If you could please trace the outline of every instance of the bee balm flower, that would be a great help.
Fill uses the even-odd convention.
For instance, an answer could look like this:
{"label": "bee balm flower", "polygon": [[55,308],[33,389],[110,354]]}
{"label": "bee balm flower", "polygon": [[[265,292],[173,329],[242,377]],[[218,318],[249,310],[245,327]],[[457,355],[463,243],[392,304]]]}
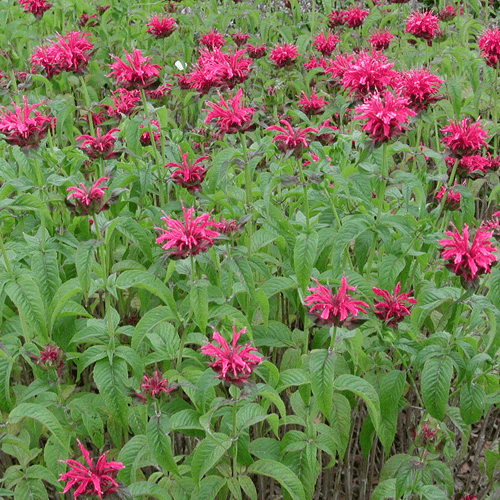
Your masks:
{"label": "bee balm flower", "polygon": [[471,124],[471,120],[467,118],[463,118],[461,122],[451,122],[451,124],[442,128],[441,132],[446,135],[441,140],[455,155],[460,156],[468,155],[486,145],[484,139],[488,137],[487,133],[481,126],[481,122],[477,121]]}
{"label": "bee balm flower", "polygon": [[18,0],[18,2],[23,8],[25,12],[29,12],[33,14],[35,18],[39,19],[43,16],[44,12],[51,8],[52,4],[47,2],[44,0]]}
{"label": "bee balm flower", "polygon": [[115,62],[110,65],[111,71],[107,76],[113,76],[117,84],[122,85],[127,89],[134,88],[144,88],[149,86],[158,79],[160,66],[154,64],[150,64],[150,58],[143,57],[140,50],[134,50],[132,54],[129,54],[124,50],[126,62],[115,56],[112,56]]}
{"label": "bee balm flower", "polygon": [[372,289],[375,294],[384,299],[383,301],[378,301],[374,303],[375,314],[380,320],[387,322],[388,327],[395,328],[397,324],[403,320],[405,316],[410,314],[408,307],[405,303],[410,304],[415,304],[417,301],[409,296],[411,292],[399,294],[402,283],[398,282],[393,293],[392,294],[388,291],[373,287]]}
{"label": "bee balm flower", "polygon": [[174,18],[166,17],[160,17],[156,15],[149,19],[147,32],[152,34],[155,38],[159,39],[168,37],[175,31],[176,27],[176,23]]}
{"label": "bee balm flower", "polygon": [[100,183],[108,181],[107,177],[101,177],[93,184],[88,191],[83,183],[80,184],[80,188],[74,186],[67,188],[67,192],[71,192],[67,197],[67,202],[71,199],[76,199],[77,204],[73,206],[78,215],[92,215],[101,212],[106,206],[104,203],[104,198],[105,192],[103,191],[109,188],[107,186],[99,187]]}
{"label": "bee balm flower", "polygon": [[193,162],[188,162],[187,159],[188,153],[182,153],[182,164],[174,163],[168,163],[164,166],[165,168],[172,167],[178,167],[170,176],[173,182],[187,189],[191,194],[201,189],[201,184],[203,181],[206,174],[205,168],[200,163],[204,160],[209,159],[209,156],[203,156],[198,158]]}

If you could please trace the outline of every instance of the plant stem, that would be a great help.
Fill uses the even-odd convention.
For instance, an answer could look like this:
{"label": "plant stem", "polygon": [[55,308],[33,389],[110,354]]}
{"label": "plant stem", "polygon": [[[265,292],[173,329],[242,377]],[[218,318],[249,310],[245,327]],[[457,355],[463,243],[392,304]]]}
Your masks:
{"label": "plant stem", "polygon": [[337,332],[337,327],[335,324],[333,327],[331,340],[330,343],[330,350],[334,351],[336,338]]}
{"label": "plant stem", "polygon": [[236,426],[237,408],[238,397],[240,391],[236,386],[232,386],[233,392],[232,420],[232,426],[233,426],[232,430],[233,450],[233,477],[238,478],[238,465],[237,461],[238,447],[238,439]]}
{"label": "plant stem", "polygon": [[303,171],[301,159],[298,159],[298,164],[300,180],[302,185],[304,196],[304,208],[306,220],[306,233],[309,234],[310,228],[310,215],[308,199],[307,192],[307,184],[305,178],[304,172]]}
{"label": "plant stem", "polygon": [[378,200],[378,205],[377,220],[380,220],[381,215],[384,202],[384,198],[386,187],[388,174],[387,155],[387,142],[382,143],[382,157],[381,170],[382,182],[379,187]]}

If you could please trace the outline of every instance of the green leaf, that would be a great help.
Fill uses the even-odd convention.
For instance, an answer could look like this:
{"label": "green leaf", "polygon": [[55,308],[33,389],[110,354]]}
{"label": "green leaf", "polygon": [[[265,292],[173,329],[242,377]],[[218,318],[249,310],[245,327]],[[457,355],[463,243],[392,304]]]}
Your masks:
{"label": "green leaf", "polygon": [[253,482],[248,476],[240,475],[238,477],[238,481],[242,489],[245,493],[250,499],[251,500],[257,500],[258,496],[257,495],[257,491]]}
{"label": "green leaf", "polygon": [[288,467],[279,462],[268,459],[262,459],[249,466],[248,473],[253,474],[262,475],[273,478],[275,480],[285,489],[290,496],[292,500],[307,500],[303,486],[300,480],[294,472]]}
{"label": "green leaf", "polygon": [[371,496],[371,500],[385,500],[394,499],[396,494],[396,479],[387,479],[387,480],[380,482],[377,486],[373,491]]}
{"label": "green leaf", "polygon": [[389,254],[384,256],[379,266],[378,272],[379,280],[379,284],[382,289],[391,290],[395,287],[397,277],[405,267],[405,262],[404,258],[400,257],[396,257],[395,255]]}
{"label": "green leaf", "polygon": [[298,283],[304,293],[305,292],[310,282],[313,265],[316,258],[318,243],[318,234],[313,231],[307,234],[301,234],[297,237],[294,249],[294,269]]}
{"label": "green leaf", "polygon": [[151,248],[152,248],[153,235],[151,234],[137,222],[133,219],[129,217],[120,217],[116,226],[116,229],[126,237],[133,242],[149,261],[153,260],[152,252]]}
{"label": "green leaf", "polygon": [[448,80],[446,84],[450,97],[451,102],[456,119],[461,116],[462,97],[462,90],[461,83],[457,81],[452,81]]}
{"label": "green leaf", "polygon": [[49,249],[43,252],[41,251],[34,253],[31,259],[31,268],[35,279],[42,295],[44,299],[45,305],[48,305],[54,296],[61,284],[61,280],[59,274],[59,268],[57,258],[57,251]]}
{"label": "green leaf", "polygon": [[81,288],[86,298],[90,289],[92,268],[94,261],[94,249],[96,245],[96,240],[88,240],[82,242],[79,244],[75,254],[75,261],[78,279]]}
{"label": "green leaf", "polygon": [[422,399],[425,406],[430,415],[440,421],[444,419],[444,412],[448,401],[450,385],[453,372],[453,366],[451,358],[445,355],[428,359],[424,365],[421,382],[422,386]]}
{"label": "green leaf", "polygon": [[14,363],[12,359],[0,355],[0,409],[6,412],[9,412],[11,408],[10,385],[10,376]]}
{"label": "green leaf", "polygon": [[473,424],[479,421],[483,415],[486,399],[484,388],[472,382],[470,385],[466,384],[463,385],[460,392],[460,412],[464,422],[467,424]]}
{"label": "green leaf", "polygon": [[348,444],[351,426],[351,408],[349,402],[346,397],[341,394],[335,393],[334,392],[332,402],[332,408],[329,417],[330,425],[333,431],[333,436],[336,448],[339,454],[339,459],[342,460]]}
{"label": "green leaf", "polygon": [[312,391],[315,397],[320,410],[325,418],[329,418],[332,408],[334,367],[335,357],[333,352],[325,349],[312,351],[309,357],[309,369],[311,376],[311,385]]}
{"label": "green leaf", "polygon": [[148,334],[148,338],[155,352],[153,354],[154,358],[158,360],[167,360],[177,358],[180,342],[179,335],[173,326],[169,323],[161,323],[156,327],[156,331]]}
{"label": "green leaf", "polygon": [[200,483],[200,490],[191,497],[192,500],[214,500],[217,496],[219,492],[226,484],[226,479],[223,477],[211,475],[204,478]]}
{"label": "green leaf", "polygon": [[423,485],[421,488],[421,492],[427,500],[449,500],[450,496],[444,491],[434,485]]}
{"label": "green leaf", "polygon": [[139,321],[135,327],[131,342],[131,347],[136,351],[140,352],[144,339],[147,338],[148,334],[154,332],[160,325],[169,324],[168,322],[174,318],[170,308],[163,306],[160,306],[148,311]]}
{"label": "green leaf", "polygon": [[208,472],[215,467],[230,447],[232,443],[229,437],[224,434],[218,433],[213,433],[200,442],[194,451],[191,466],[191,472],[193,479],[198,486],[202,477]]}
{"label": "green leaf", "polygon": [[118,455],[117,461],[122,462],[125,467],[118,472],[118,479],[128,484],[133,483],[136,479],[136,472],[140,466],[142,460],[145,455],[150,453],[146,435],[135,435],[123,446]]}
{"label": "green leaf", "polygon": [[294,282],[291,278],[281,277],[273,277],[262,284],[260,288],[266,295],[268,299],[273,296],[280,292],[293,288],[296,286]]}
{"label": "green leaf", "polygon": [[382,415],[389,416],[399,412],[398,404],[403,392],[406,379],[406,376],[404,372],[397,370],[392,370],[383,377],[380,384],[379,394],[381,410]]}
{"label": "green leaf", "polygon": [[378,431],[381,415],[379,397],[377,393],[371,384],[365,380],[357,376],[348,374],[344,374],[339,376],[334,382],[334,388],[338,390],[345,391],[345,390],[353,392],[364,400],[366,404],[371,417],[374,428]]}
{"label": "green leaf", "polygon": [[278,321],[270,321],[265,325],[255,325],[252,329],[255,347],[265,346],[268,347],[295,347],[296,343],[288,326]]}
{"label": "green leaf", "polygon": [[280,373],[280,377],[277,389],[278,393],[291,386],[298,386],[303,385],[310,382],[308,375],[304,370],[300,369],[289,369],[284,371]]}
{"label": "green leaf", "polygon": [[49,324],[51,331],[59,314],[62,310],[66,303],[73,297],[82,291],[79,284],[79,280],[76,278],[72,278],[61,285],[53,297],[49,307]]}
{"label": "green leaf", "polygon": [[157,463],[159,465],[166,471],[178,475],[179,473],[177,466],[172,454],[172,446],[170,437],[168,433],[170,430],[170,424],[167,415],[162,415],[156,414],[149,421],[146,428],[146,434],[149,446],[153,456]]}
{"label": "green leaf", "polygon": [[208,287],[209,283],[205,280],[199,280],[194,282],[189,293],[190,304],[197,324],[200,329],[200,332],[205,334],[208,320]]}
{"label": "green leaf", "polygon": [[128,486],[128,490],[133,498],[141,499],[146,498],[153,497],[158,500],[171,500],[172,498],[170,494],[165,490],[165,488],[153,482],[147,481],[139,481],[133,483]]}

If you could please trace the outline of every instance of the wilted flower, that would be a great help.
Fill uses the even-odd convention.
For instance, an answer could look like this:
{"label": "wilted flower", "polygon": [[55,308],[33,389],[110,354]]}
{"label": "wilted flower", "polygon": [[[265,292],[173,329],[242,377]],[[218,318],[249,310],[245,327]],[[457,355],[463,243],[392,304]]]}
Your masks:
{"label": "wilted flower", "polygon": [[312,305],[308,312],[316,315],[321,324],[340,326],[348,319],[354,319],[360,313],[367,314],[365,308],[369,308],[369,305],[362,301],[352,299],[348,292],[349,290],[354,291],[358,287],[352,287],[348,286],[344,275],[341,279],[341,284],[339,290],[334,295],[331,290],[319,284],[317,280],[313,279],[317,284],[317,287],[307,289],[313,293],[304,299],[304,304],[308,306]]}
{"label": "wilted flower", "polygon": [[[151,145],[151,135],[153,136],[153,140],[157,148],[160,144],[160,125],[157,120],[151,119],[150,124],[151,132],[148,130],[141,133],[140,137],[140,141],[142,146],[146,146]],[[139,125],[139,130],[143,130],[147,127],[144,124]]]}
{"label": "wilted flower", "polygon": [[326,35],[324,32],[320,33],[314,37],[313,44],[312,44],[322,55],[326,56],[330,56],[339,41],[338,37],[329,31]]}
{"label": "wilted flower", "polygon": [[121,115],[130,116],[135,110],[141,99],[140,91],[138,89],[130,90],[120,88],[115,91],[113,91],[111,97],[113,105],[102,105],[106,107],[109,117],[115,117],[120,119]]}
{"label": "wilted flower", "polygon": [[431,41],[439,27],[438,22],[438,18],[427,11],[414,11],[406,21],[406,27],[405,31],[418,38],[420,38]]}
{"label": "wilted flower", "polygon": [[99,187],[102,182],[106,182],[109,178],[105,177],[101,177],[95,182],[88,191],[83,183],[80,183],[80,188],[72,186],[67,188],[66,191],[71,193],[67,196],[67,200],[76,199],[77,204],[72,206],[78,215],[92,215],[103,211],[106,207],[104,200],[105,192],[103,191],[109,188],[107,186]]}
{"label": "wilted flower", "polygon": [[418,112],[424,109],[430,104],[444,97],[437,95],[443,81],[433,74],[424,68],[414,70],[410,70],[402,73],[396,86],[396,90],[404,97],[408,100],[411,108]]}
{"label": "wilted flower", "polygon": [[493,233],[479,228],[475,234],[471,245],[469,242],[469,227],[465,224],[461,234],[458,232],[446,231],[445,234],[452,238],[439,240],[438,243],[443,247],[441,250],[441,257],[446,261],[446,266],[458,276],[464,278],[466,282],[470,282],[478,276],[482,274],[489,274],[491,271],[490,266],[499,259],[492,252],[496,251],[489,239]]}
{"label": "wilted flower", "polygon": [[265,129],[281,132],[273,138],[272,142],[277,142],[278,149],[283,152],[289,150],[293,150],[298,155],[302,150],[308,146],[307,138],[307,133],[317,131],[312,127],[307,127],[303,129],[298,127],[294,129],[287,120],[279,120],[287,128],[275,125],[269,127]]}
{"label": "wilted flower", "polygon": [[163,249],[169,251],[169,257],[173,259],[183,259],[189,256],[193,256],[206,251],[213,245],[213,239],[220,234],[209,227],[218,227],[218,223],[211,220],[208,213],[203,214],[193,219],[194,206],[185,211],[183,206],[184,222],[179,221],[168,217],[161,217],[166,225],[166,229],[155,227],[163,233],[156,240],[156,244],[161,244]]}
{"label": "wilted flower", "polygon": [[282,68],[290,65],[294,63],[296,59],[300,55],[297,50],[296,45],[286,43],[282,45],[276,45],[271,51],[269,57],[272,62],[278,67]]}
{"label": "wilted flower", "polygon": [[76,440],[86,463],[87,467],[72,459],[68,459],[62,462],[69,466],[71,470],[60,475],[58,481],[67,481],[63,494],[75,487],[73,494],[75,499],[80,495],[96,495],[101,499],[116,491],[119,486],[115,479],[117,471],[125,467],[122,463],[113,461],[107,462],[106,457],[107,451],[98,458],[95,467],[89,453],[83,446],[79,440]]}
{"label": "wilted flower", "polygon": [[211,29],[208,33],[204,34],[199,40],[200,44],[205,46],[209,49],[220,49],[225,43],[224,37],[215,29]]}
{"label": "wilted flower", "polygon": [[4,136],[5,141],[11,145],[16,145],[20,147],[37,147],[41,140],[46,136],[48,129],[55,125],[55,118],[43,115],[35,108],[42,105],[44,103],[39,103],[29,106],[25,95],[22,98],[22,106],[17,106],[13,101],[10,105],[14,108],[13,112],[4,106],[0,107],[0,131]]}
{"label": "wilted flower", "polygon": [[164,379],[161,375],[159,371],[155,371],[153,377],[149,377],[146,375],[143,376],[142,382],[140,386],[145,394],[149,394],[152,398],[156,398],[158,396],[162,393],[167,395],[173,391],[176,387],[175,385],[169,384],[167,379]]}
{"label": "wilted flower", "polygon": [[202,156],[198,158],[193,162],[187,160],[188,153],[184,153],[180,156],[182,157],[181,164],[175,163],[168,163],[164,165],[165,168],[172,167],[178,167],[170,176],[173,182],[187,189],[191,194],[201,189],[201,184],[206,176],[206,170],[200,163],[209,158],[209,156]]}
{"label": "wilted flower", "polygon": [[478,45],[481,50],[481,55],[485,60],[487,65],[496,68],[499,66],[500,54],[500,32],[498,28],[491,29],[484,31],[478,41]]}
{"label": "wilted flower", "polygon": [[373,49],[379,51],[386,50],[390,44],[390,40],[394,38],[394,36],[386,30],[381,30],[373,33],[371,37],[367,39],[367,41]]}
{"label": "wilted flower", "polygon": [[344,17],[346,25],[351,28],[360,27],[363,23],[365,19],[369,14],[369,12],[355,7],[352,7],[344,11]]}
{"label": "wilted flower", "polygon": [[208,123],[213,119],[217,119],[216,123],[220,133],[227,133],[232,134],[241,131],[248,130],[251,124],[251,120],[254,112],[254,108],[248,108],[240,105],[240,101],[242,97],[242,89],[239,89],[233,98],[232,94],[226,101],[219,92],[219,102],[215,103],[207,101],[206,104],[211,109],[208,113],[204,123]]}
{"label": "wilted flower", "polygon": [[96,137],[88,135],[81,135],[74,139],[78,142],[83,141],[79,146],[80,149],[87,154],[90,159],[94,159],[98,158],[109,159],[116,157],[120,153],[113,150],[116,139],[112,134],[121,130],[115,127],[103,135],[101,135],[101,131],[99,127],[96,128]]}
{"label": "wilted flower", "polygon": [[250,36],[248,33],[238,31],[230,34],[231,37],[237,46],[241,46],[245,44],[248,40]]}
{"label": "wilted flower", "polygon": [[461,122],[451,122],[451,124],[442,128],[441,132],[446,135],[441,140],[455,155],[460,156],[468,155],[486,145],[484,139],[488,137],[487,132],[482,128],[482,124],[479,120],[471,124],[471,120],[468,118],[463,118]]}
{"label": "wilted flower", "polygon": [[251,59],[258,59],[262,58],[265,54],[266,50],[266,43],[259,45],[245,44],[246,51],[248,55]]}
{"label": "wilted flower", "polygon": [[219,224],[218,229],[219,233],[227,236],[238,233],[242,229],[242,224],[235,220],[227,220],[223,218],[220,218],[218,224]]}
{"label": "wilted flower", "polygon": [[252,352],[258,350],[248,344],[242,345],[236,345],[240,335],[245,334],[245,327],[237,333],[233,324],[233,331],[231,348],[226,341],[218,332],[214,331],[212,339],[220,345],[208,344],[201,347],[201,352],[215,359],[215,361],[209,365],[217,374],[217,378],[229,383],[239,386],[246,384],[253,370],[263,360]]}
{"label": "wilted flower", "polygon": [[162,17],[155,15],[150,18],[147,24],[148,28],[146,33],[151,33],[154,37],[158,39],[165,38],[171,35],[177,28],[175,19],[168,17]]}
{"label": "wilted flower", "polygon": [[392,137],[399,134],[404,130],[404,126],[407,122],[409,117],[414,116],[415,112],[408,107],[408,100],[398,96],[394,96],[391,92],[387,91],[382,94],[376,94],[365,100],[364,103],[356,108],[355,112],[361,114],[354,116],[354,119],[367,119],[367,122],[363,125],[362,130],[368,133],[374,143],[386,141]]}
{"label": "wilted flower", "polygon": [[56,345],[46,344],[44,350],[39,352],[39,356],[36,356],[30,353],[30,358],[39,366],[44,370],[55,369],[58,377],[60,376],[63,365],[64,367],[63,358],[63,350]]}
{"label": "wilted flower", "polygon": [[297,104],[307,116],[311,115],[320,114],[328,103],[328,102],[317,96],[314,89],[311,94],[310,98],[308,98],[305,92],[302,92],[302,97],[297,103]]}
{"label": "wilted flower", "polygon": [[18,0],[19,5],[23,7],[24,11],[32,13],[35,17],[35,18],[39,19],[43,16],[44,12],[51,8],[53,3],[49,3],[44,0]]}
{"label": "wilted flower", "polygon": [[133,88],[138,89],[148,87],[158,79],[160,66],[155,64],[150,64],[150,57],[143,57],[140,50],[136,49],[131,55],[124,51],[126,62],[123,61],[116,56],[112,56],[115,62],[110,65],[111,71],[107,76],[113,76],[117,84],[122,84],[125,88],[129,89]]}
{"label": "wilted flower", "polygon": [[408,296],[412,293],[411,289],[409,293],[399,293],[401,288],[401,283],[398,282],[392,294],[388,291],[374,287],[372,288],[373,292],[384,300],[375,302],[374,304],[375,314],[378,318],[387,323],[388,327],[395,328],[397,324],[403,320],[405,316],[410,314],[408,307],[405,303],[410,304],[414,304],[418,301]]}

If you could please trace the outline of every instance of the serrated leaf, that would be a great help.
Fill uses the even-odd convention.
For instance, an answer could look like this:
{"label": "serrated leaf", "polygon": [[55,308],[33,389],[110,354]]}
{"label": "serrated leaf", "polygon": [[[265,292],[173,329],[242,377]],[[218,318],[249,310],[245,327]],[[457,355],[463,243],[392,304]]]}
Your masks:
{"label": "serrated leaf", "polygon": [[128,490],[133,498],[146,498],[152,497],[158,500],[171,500],[172,498],[170,494],[164,488],[157,484],[153,482],[147,481],[140,481],[132,483],[128,486]]}
{"label": "serrated leaf", "polygon": [[329,418],[330,425],[333,431],[332,437],[334,438],[335,444],[339,454],[339,459],[342,460],[348,444],[351,426],[351,408],[349,402],[346,397],[341,394],[335,393],[334,392],[332,400],[332,406]]}
{"label": "serrated leaf", "polygon": [[201,478],[211,470],[218,463],[225,453],[230,447],[232,443],[227,435],[219,433],[213,433],[213,435],[207,437],[199,443],[193,453],[193,458],[191,464],[191,474],[196,484],[199,485]]}
{"label": "serrated leaf", "polygon": [[297,237],[294,248],[294,269],[299,286],[305,291],[310,283],[310,281],[313,265],[316,258],[318,243],[318,234],[313,231],[307,234],[301,234]]}
{"label": "serrated leaf", "polygon": [[325,418],[329,418],[332,407],[333,393],[333,387],[334,367],[335,357],[332,351],[325,349],[312,351],[309,357],[309,369],[311,376],[311,388],[320,410]]}
{"label": "serrated leaf", "polygon": [[385,256],[384,256],[379,266],[378,273],[380,288],[388,290],[392,290],[396,283],[398,276],[405,267],[406,264],[404,258],[390,254]]}
{"label": "serrated leaf", "polygon": [[226,484],[226,479],[223,477],[211,475],[204,478],[200,483],[200,490],[192,496],[192,500],[214,500],[219,492]]}
{"label": "serrated leaf", "polygon": [[134,482],[136,478],[136,471],[139,467],[142,459],[146,454],[150,454],[146,435],[136,435],[131,438],[122,448],[118,454],[117,461],[122,462],[125,467],[118,472],[118,479],[125,482],[127,484]]}
{"label": "serrated leaf", "polygon": [[389,416],[398,413],[398,404],[403,392],[406,376],[404,372],[397,370],[392,370],[383,377],[380,383],[379,396],[380,400],[381,414],[385,416]]}
{"label": "serrated leaf", "polygon": [[305,371],[301,369],[290,369],[282,372],[281,371],[277,390],[278,393],[287,388],[291,386],[299,386],[310,382],[310,379]]}
{"label": "serrated leaf", "polygon": [[49,308],[49,324],[51,331],[59,314],[67,302],[73,297],[78,294],[82,292],[79,282],[77,278],[72,278],[61,285],[55,294],[50,303]]}
{"label": "serrated leaf", "polygon": [[53,297],[61,284],[61,280],[59,274],[59,269],[57,259],[57,251],[49,249],[43,252],[39,251],[33,254],[31,258],[31,268],[35,279],[38,285],[46,306],[50,303]]}
{"label": "serrated leaf", "polygon": [[208,282],[205,280],[199,280],[194,282],[189,293],[190,305],[194,315],[195,320],[201,332],[205,334],[208,320]]}
{"label": "serrated leaf", "polygon": [[257,500],[257,492],[254,484],[252,480],[248,476],[240,475],[238,477],[238,481],[242,489],[245,493],[250,499],[251,500]]}
{"label": "serrated leaf", "polygon": [[484,388],[472,382],[470,385],[466,384],[463,385],[460,392],[460,412],[465,424],[473,424],[479,421],[483,415],[486,399]]}
{"label": "serrated leaf", "polygon": [[92,268],[94,261],[94,249],[96,245],[96,240],[88,240],[82,242],[79,244],[75,254],[75,263],[79,282],[82,290],[86,298],[90,289]]}
{"label": "serrated leaf", "polygon": [[374,490],[371,496],[371,500],[385,500],[394,499],[396,494],[396,479],[391,478],[384,481],[378,484]]}
{"label": "serrated leaf", "polygon": [[170,437],[168,433],[170,430],[170,424],[167,415],[154,415],[149,421],[146,428],[146,434],[149,447],[154,458],[159,466],[170,473],[178,475],[179,473],[177,466],[172,454],[172,446]]}
{"label": "serrated leaf", "polygon": [[436,357],[427,360],[422,371],[422,376],[421,380],[422,388],[422,399],[425,406],[430,415],[440,421],[444,418],[444,412],[448,401],[450,385],[453,372],[453,365],[450,357],[446,355],[442,356]]}
{"label": "serrated leaf", "polygon": [[153,260],[152,252],[151,248],[152,248],[151,242],[153,239],[153,235],[151,234],[137,222],[133,219],[129,217],[120,217],[116,226],[115,226],[117,230],[134,243],[149,261]]}
{"label": "serrated leaf", "polygon": [[147,312],[139,321],[135,327],[131,342],[131,348],[139,352],[143,342],[149,333],[154,332],[159,326],[172,320],[174,317],[169,308],[164,306],[159,306]]}
{"label": "serrated leaf", "polygon": [[0,409],[6,412],[9,412],[11,408],[10,385],[10,376],[14,363],[13,359],[5,358],[0,356]]}

